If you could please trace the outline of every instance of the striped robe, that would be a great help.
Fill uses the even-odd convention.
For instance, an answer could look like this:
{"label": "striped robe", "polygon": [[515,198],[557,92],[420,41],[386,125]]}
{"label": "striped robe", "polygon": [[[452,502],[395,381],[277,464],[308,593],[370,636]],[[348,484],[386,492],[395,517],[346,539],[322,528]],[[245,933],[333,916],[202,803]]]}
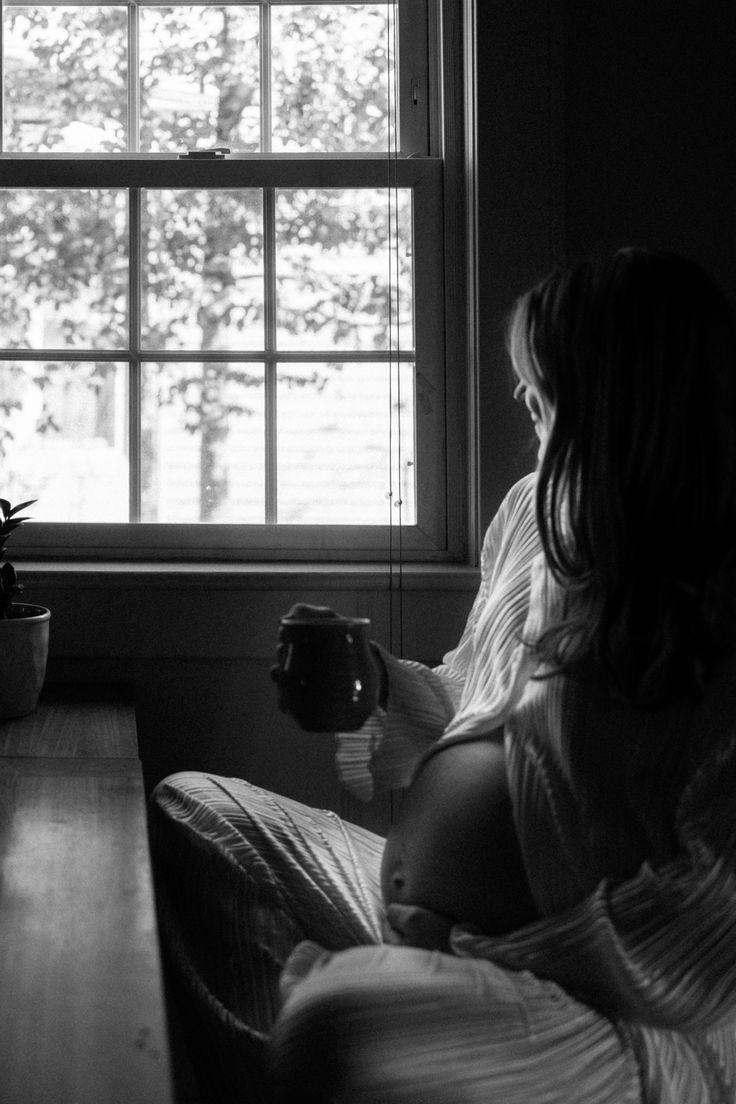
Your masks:
{"label": "striped robe", "polygon": [[325,811],[314,810],[239,780],[183,773],[161,782],[151,801],[151,829],[165,947],[180,989],[208,1042],[206,1076],[218,1101],[348,1101],[363,1104],[576,1104],[736,1104],[736,669],[724,663],[701,703],[682,701],[660,710],[637,709],[611,700],[594,676],[535,678],[537,664],[526,645],[559,610],[562,596],[546,570],[533,515],[534,475],[512,488],[488,531],[483,548],[481,586],[459,645],[433,670],[384,655],[389,677],[389,705],[358,733],[338,736],[337,766],[347,787],[365,799],[376,789],[407,783],[419,760],[436,741],[464,741],[503,725],[514,813],[528,877],[541,919],[518,930],[494,938],[461,923],[451,931],[451,954],[383,944],[379,876],[382,839]]}

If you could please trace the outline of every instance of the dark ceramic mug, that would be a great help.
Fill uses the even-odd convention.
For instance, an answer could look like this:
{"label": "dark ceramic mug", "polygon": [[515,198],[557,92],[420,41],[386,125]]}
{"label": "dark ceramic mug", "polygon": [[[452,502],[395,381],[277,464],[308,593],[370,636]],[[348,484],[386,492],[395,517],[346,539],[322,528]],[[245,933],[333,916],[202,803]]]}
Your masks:
{"label": "dark ceramic mug", "polygon": [[278,687],[280,710],[293,716],[303,730],[320,732],[355,731],[363,725],[375,708],[379,689],[377,668],[371,654],[368,632],[370,621],[366,618],[286,616],[280,620],[278,662],[271,674]]}

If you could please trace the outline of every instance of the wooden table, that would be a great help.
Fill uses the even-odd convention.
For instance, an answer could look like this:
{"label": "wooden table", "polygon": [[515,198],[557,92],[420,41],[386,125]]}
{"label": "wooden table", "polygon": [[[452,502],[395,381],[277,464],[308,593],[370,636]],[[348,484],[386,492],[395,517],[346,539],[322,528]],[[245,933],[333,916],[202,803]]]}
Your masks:
{"label": "wooden table", "polygon": [[91,687],[46,689],[37,710],[28,717],[0,723],[0,1099],[11,1104],[167,1104],[174,1100],[146,828],[144,792],[137,746],[134,708],[121,690]]}

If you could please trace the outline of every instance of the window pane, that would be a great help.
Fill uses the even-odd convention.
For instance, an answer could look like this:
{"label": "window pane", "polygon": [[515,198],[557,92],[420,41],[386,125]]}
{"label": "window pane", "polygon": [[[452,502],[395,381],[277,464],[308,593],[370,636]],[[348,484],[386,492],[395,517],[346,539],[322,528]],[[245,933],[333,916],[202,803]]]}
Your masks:
{"label": "window pane", "polygon": [[278,371],[277,391],[278,413],[278,521],[287,524],[348,524],[381,525],[399,521],[398,501],[402,501],[401,522],[412,525],[416,522],[413,366],[408,364],[282,364]]}
{"label": "window pane", "polygon": [[39,520],[73,522],[115,522],[128,521],[128,407],[126,366],[117,363],[65,362],[24,362],[0,361],[0,465],[2,469],[3,496],[13,501],[35,498],[40,499],[33,512]]}
{"label": "window pane", "polygon": [[233,6],[190,6],[142,7],[140,12],[141,150],[158,151],[224,145],[237,150],[256,151],[260,146],[259,15],[257,4]]}
{"label": "window pane", "polygon": [[354,152],[385,151],[393,147],[393,129],[389,106],[389,88],[393,96],[393,76],[389,63],[393,5],[388,3],[354,4],[315,3],[278,5],[271,8],[272,47],[272,141],[274,151]]}
{"label": "window pane", "polygon": [[263,523],[265,511],[265,453],[264,374],[262,365],[201,363],[181,364],[144,364],[142,376],[142,521],[151,522]]}
{"label": "window pane", "polygon": [[127,194],[122,190],[0,189],[0,346],[51,349],[80,347],[119,349],[126,345],[128,318],[128,237]]}
{"label": "window pane", "polygon": [[3,54],[4,150],[16,152],[53,151],[118,151],[126,149],[127,89],[127,16],[125,6],[12,6],[3,7]]}
{"label": "window pane", "polygon": [[142,336],[144,346],[150,349],[262,349],[264,345],[263,219],[261,189],[241,189],[230,191],[156,190],[144,191],[142,270],[143,293]]}
{"label": "window pane", "polygon": [[277,192],[276,214],[277,316],[279,349],[302,349],[385,350],[391,347],[407,350],[413,348],[411,233],[411,194],[409,189],[336,189],[324,190],[290,189]]}

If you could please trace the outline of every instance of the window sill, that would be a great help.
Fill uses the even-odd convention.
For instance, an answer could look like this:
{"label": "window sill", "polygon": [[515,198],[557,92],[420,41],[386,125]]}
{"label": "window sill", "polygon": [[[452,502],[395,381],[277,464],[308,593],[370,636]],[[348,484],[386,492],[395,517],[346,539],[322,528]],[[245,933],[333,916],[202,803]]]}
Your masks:
{"label": "window sill", "polygon": [[20,579],[35,592],[45,584],[58,588],[104,588],[189,589],[201,590],[204,582],[209,590],[372,590],[381,591],[390,589],[476,591],[479,577],[478,568],[455,564],[411,564],[401,566],[376,563],[229,563],[127,562],[122,561],[86,562],[27,561],[20,563],[15,560]]}

